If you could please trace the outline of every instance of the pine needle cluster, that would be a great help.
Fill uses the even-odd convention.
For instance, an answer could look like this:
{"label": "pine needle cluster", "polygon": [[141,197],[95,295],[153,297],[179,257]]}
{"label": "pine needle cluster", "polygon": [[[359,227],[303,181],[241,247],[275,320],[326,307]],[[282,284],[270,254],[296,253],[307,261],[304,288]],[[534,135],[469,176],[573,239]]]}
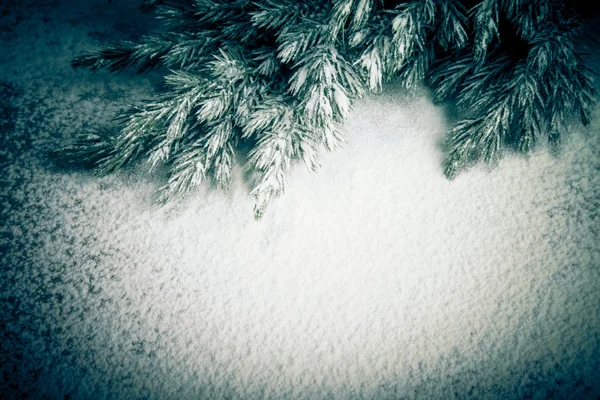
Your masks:
{"label": "pine needle cluster", "polygon": [[400,79],[408,89],[424,81],[431,88],[436,102],[454,101],[458,106],[460,119],[446,135],[445,175],[452,179],[458,171],[481,159],[489,162],[497,159],[505,146],[527,152],[543,141],[556,143],[573,117],[588,125],[595,96],[591,70],[587,69],[575,44],[582,31],[583,17],[567,2],[555,0],[414,0],[410,1],[358,0],[313,1],[309,0],[146,0],[145,7],[164,21],[165,31],[144,37],[136,42],[123,42],[75,58],[72,66],[116,72],[131,68],[141,73],[162,67],[165,72],[166,90],[152,101],[132,107],[118,116],[122,128],[116,136],[101,132],[83,135],[61,152],[69,157],[82,159],[104,175],[144,159],[151,171],[159,165],[166,166],[170,177],[159,193],[163,203],[207,180],[224,189],[230,184],[238,149],[250,148],[245,167],[252,175],[252,194],[256,197],[255,217],[260,219],[271,199],[286,189],[286,177],[294,160],[300,159],[312,170],[317,169],[320,148],[332,150],[345,142],[341,126],[350,113],[354,101],[369,92],[378,92],[389,79]]}

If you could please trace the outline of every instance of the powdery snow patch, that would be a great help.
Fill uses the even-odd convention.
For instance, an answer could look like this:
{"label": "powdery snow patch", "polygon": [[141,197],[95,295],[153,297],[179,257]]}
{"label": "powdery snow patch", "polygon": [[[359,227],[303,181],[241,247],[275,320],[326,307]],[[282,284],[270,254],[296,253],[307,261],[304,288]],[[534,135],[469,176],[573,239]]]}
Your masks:
{"label": "powdery snow patch", "polygon": [[[45,150],[82,127],[109,120],[114,110],[151,92],[150,79],[71,72],[67,59],[105,36],[86,32],[104,32],[110,40],[115,7],[135,8],[135,2],[122,2],[117,6],[100,1],[89,4],[42,8],[39,16],[23,22],[6,44],[15,58],[0,65],[2,79],[20,88],[18,100],[12,100],[11,161],[2,167],[0,257],[2,267],[2,384],[6,392],[53,398],[307,398],[492,398],[597,398],[599,394],[600,327],[599,162],[598,112],[590,130],[574,128],[557,158],[542,148],[527,158],[508,154],[494,169],[478,165],[449,182],[442,175],[439,141],[449,126],[444,110],[432,104],[426,90],[407,93],[393,84],[384,94],[359,101],[347,126],[347,147],[321,157],[321,168],[315,175],[298,165],[289,176],[290,191],[273,202],[261,222],[252,220],[253,201],[240,171],[229,193],[204,188],[170,208],[156,208],[151,199],[161,180],[131,172],[99,179],[86,172],[61,170],[45,159]],[[45,35],[26,35],[28,24],[39,24]],[[42,52],[39,59],[16,50],[17,45]]]}

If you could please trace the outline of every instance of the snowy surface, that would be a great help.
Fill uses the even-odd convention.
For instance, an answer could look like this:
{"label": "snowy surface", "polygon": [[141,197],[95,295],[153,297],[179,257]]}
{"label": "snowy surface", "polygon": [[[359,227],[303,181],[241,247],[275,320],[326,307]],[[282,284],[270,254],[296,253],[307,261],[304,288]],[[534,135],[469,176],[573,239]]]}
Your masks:
{"label": "snowy surface", "polygon": [[393,87],[381,95],[361,100],[346,127],[349,142],[346,148],[322,157],[322,167],[315,175],[298,166],[290,177],[290,191],[271,205],[262,221],[254,222],[247,184],[239,177],[228,194],[205,189],[167,210],[152,205],[153,192],[161,180],[134,172],[98,179],[86,172],[61,169],[48,160],[45,153],[87,127],[109,123],[115,110],[151,93],[157,76],[93,74],[69,68],[70,57],[118,38],[134,37],[155,23],[136,16],[136,1],[17,1],[0,2],[0,221],[1,309],[0,391],[6,397],[155,399],[270,398],[310,399],[483,398],[495,399],[598,398],[600,394],[600,112],[590,129],[573,128],[557,157],[542,149],[528,158],[507,155],[496,168],[474,167],[451,182],[443,177],[438,143],[449,123],[443,109],[432,104],[425,90],[410,94]]}

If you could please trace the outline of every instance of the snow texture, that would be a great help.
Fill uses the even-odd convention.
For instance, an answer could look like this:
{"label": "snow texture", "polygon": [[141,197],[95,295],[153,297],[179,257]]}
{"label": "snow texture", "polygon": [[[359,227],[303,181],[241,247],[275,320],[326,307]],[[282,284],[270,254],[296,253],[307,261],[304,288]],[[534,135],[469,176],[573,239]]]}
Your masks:
{"label": "snow texture", "polygon": [[442,174],[439,141],[451,122],[444,109],[433,105],[426,91],[407,93],[392,85],[381,95],[359,101],[347,126],[348,146],[324,157],[316,175],[297,165],[290,177],[290,190],[270,206],[262,221],[253,221],[252,200],[240,169],[229,193],[204,188],[170,208],[158,208],[152,204],[153,191],[161,184],[160,178],[131,172],[96,179],[88,172],[57,167],[45,154],[89,126],[110,124],[115,111],[138,99],[151,96],[159,76],[114,75],[71,70],[69,60],[86,49],[98,48],[117,38],[134,38],[157,25],[150,17],[137,15],[137,1],[16,1],[0,2],[0,211],[1,319],[0,398],[101,399],[305,399],[598,398],[600,394],[600,160],[600,112],[590,129],[573,128],[562,150],[555,157],[542,148],[527,158],[509,154],[494,168],[476,166],[449,182]]}

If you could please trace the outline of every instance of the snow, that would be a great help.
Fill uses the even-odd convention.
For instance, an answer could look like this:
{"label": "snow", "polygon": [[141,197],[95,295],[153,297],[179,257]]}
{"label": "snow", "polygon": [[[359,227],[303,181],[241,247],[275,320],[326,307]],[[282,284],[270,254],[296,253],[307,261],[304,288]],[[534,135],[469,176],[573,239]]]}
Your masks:
{"label": "snow", "polygon": [[600,289],[599,190],[600,112],[589,129],[574,127],[558,156],[541,149],[526,158],[508,154],[493,168],[477,166],[449,181],[442,177],[440,139],[451,123],[444,109],[433,105],[425,89],[407,93],[395,85],[357,104],[346,127],[347,147],[321,156],[321,168],[314,174],[297,165],[289,178],[289,191],[271,204],[261,222],[253,221],[253,201],[239,169],[230,192],[220,192],[205,188],[167,209],[152,205],[153,192],[163,181],[134,171],[99,179],[84,171],[61,169],[48,160],[45,153],[84,128],[109,123],[114,111],[150,94],[158,76],[113,75],[70,70],[69,58],[91,47],[97,48],[113,39],[138,35],[155,25],[149,18],[133,19],[136,1],[107,2],[100,0],[78,3],[54,0],[6,3],[0,22],[0,127],[2,131],[0,206],[1,321],[0,390],[12,398],[20,394],[37,398],[222,398],[445,399],[598,398],[600,391]]}

